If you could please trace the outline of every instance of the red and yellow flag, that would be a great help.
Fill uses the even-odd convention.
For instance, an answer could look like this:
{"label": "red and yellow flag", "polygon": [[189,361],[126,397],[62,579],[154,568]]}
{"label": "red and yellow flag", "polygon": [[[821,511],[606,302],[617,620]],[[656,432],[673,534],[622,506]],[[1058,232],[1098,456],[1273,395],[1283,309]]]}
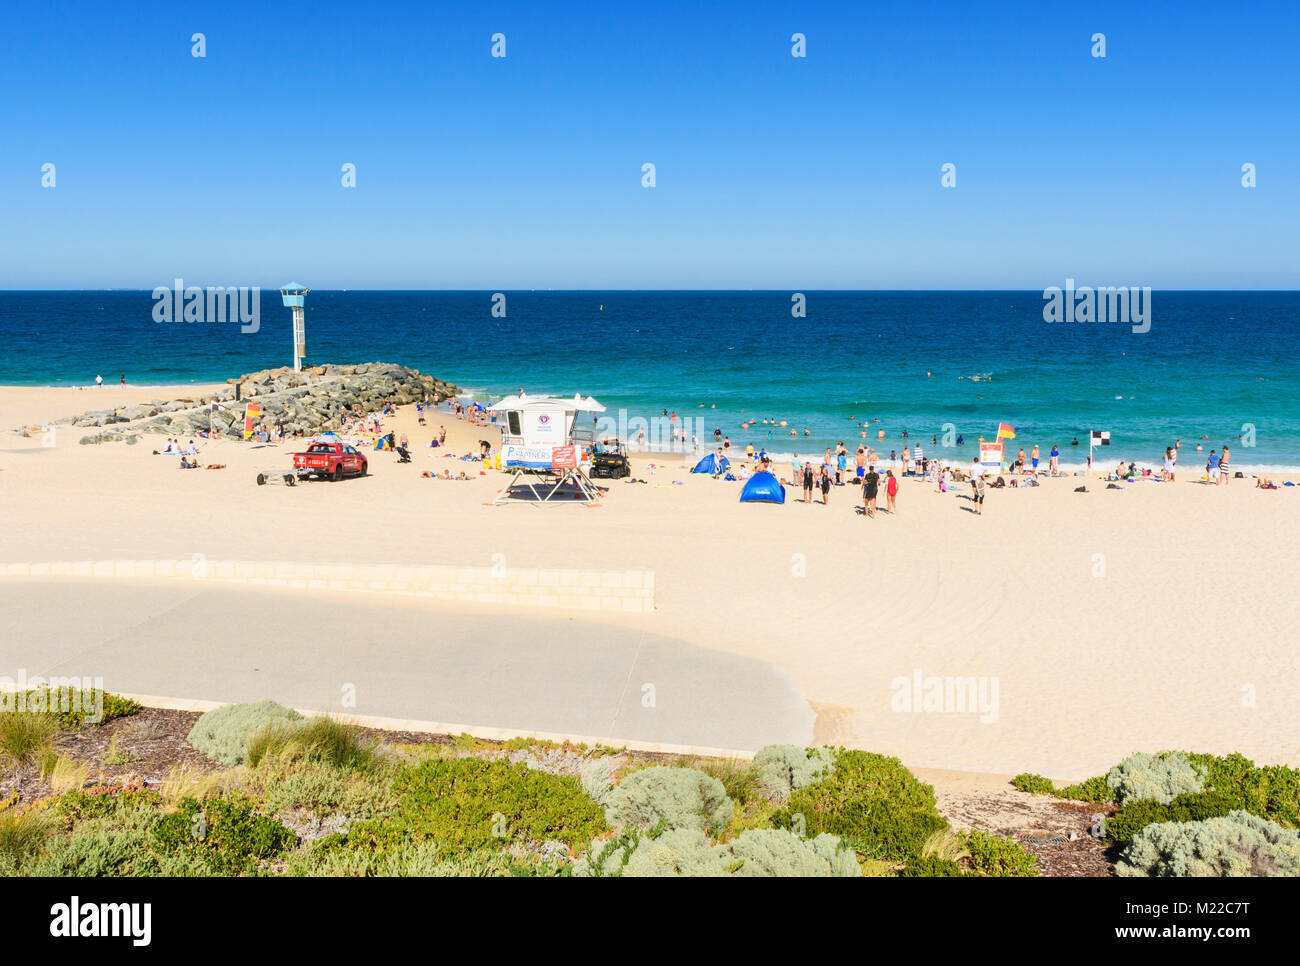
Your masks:
{"label": "red and yellow flag", "polygon": [[260,404],[250,403],[246,406],[243,437],[244,440],[248,440],[252,437],[257,422],[261,414]]}
{"label": "red and yellow flag", "polygon": [[1016,434],[1014,428],[1008,424],[1004,423],[999,423],[997,435],[997,439],[1009,438],[1014,439]]}

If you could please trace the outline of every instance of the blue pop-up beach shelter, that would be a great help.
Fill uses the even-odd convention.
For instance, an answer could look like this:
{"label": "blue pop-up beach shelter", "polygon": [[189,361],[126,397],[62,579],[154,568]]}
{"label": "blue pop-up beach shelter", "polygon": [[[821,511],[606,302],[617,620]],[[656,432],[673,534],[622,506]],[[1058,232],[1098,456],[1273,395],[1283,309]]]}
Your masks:
{"label": "blue pop-up beach shelter", "polygon": [[730,465],[728,458],[724,456],[719,457],[716,453],[710,453],[700,460],[691,472],[713,475],[725,473]]}
{"label": "blue pop-up beach shelter", "polygon": [[774,475],[768,472],[761,471],[755,473],[744,485],[739,498],[740,502],[763,502],[781,504],[785,503],[785,488]]}

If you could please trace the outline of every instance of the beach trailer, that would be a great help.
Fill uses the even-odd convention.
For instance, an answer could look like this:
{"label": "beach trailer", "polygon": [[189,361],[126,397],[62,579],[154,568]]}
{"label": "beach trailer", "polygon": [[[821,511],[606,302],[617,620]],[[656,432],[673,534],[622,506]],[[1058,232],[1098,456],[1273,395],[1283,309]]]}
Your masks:
{"label": "beach trailer", "polygon": [[595,432],[577,425],[578,414],[604,412],[606,408],[589,396],[584,399],[578,393],[571,397],[529,396],[523,393],[503,399],[486,410],[500,416],[502,432],[501,468],[512,476],[493,501],[496,505],[511,500],[538,503],[580,502],[588,505],[599,500],[602,492],[592,481],[585,470],[590,464]]}

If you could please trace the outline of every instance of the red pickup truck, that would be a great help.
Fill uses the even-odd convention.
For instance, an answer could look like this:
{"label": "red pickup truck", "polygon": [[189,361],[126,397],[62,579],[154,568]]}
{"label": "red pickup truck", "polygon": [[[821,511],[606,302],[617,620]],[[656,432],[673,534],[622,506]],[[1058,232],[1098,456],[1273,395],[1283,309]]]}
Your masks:
{"label": "red pickup truck", "polygon": [[348,475],[366,475],[368,471],[368,463],[365,457],[352,446],[340,443],[317,442],[310,445],[305,452],[293,453],[293,467],[300,479],[313,475],[337,481]]}

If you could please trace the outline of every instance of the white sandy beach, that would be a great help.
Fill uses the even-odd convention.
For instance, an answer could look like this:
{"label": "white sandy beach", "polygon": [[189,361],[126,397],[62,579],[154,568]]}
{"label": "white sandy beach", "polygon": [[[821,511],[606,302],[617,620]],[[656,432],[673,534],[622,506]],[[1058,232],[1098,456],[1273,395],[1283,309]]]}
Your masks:
{"label": "white sandy beach", "polygon": [[[293,446],[200,441],[200,464],[226,463],[226,470],[178,471],[176,458],[150,455],[157,443],[77,445],[85,430],[59,426],[52,447],[12,430],[88,410],[202,392],[190,385],[178,388],[0,389],[0,562],[208,557],[222,559],[487,566],[500,553],[508,566],[653,570],[657,610],[650,615],[577,615],[764,661],[786,673],[818,712],[817,739],[898,755],[912,767],[1006,774],[1033,770],[1061,780],[1093,776],[1135,750],[1239,751],[1261,762],[1300,764],[1295,712],[1300,686],[1293,630],[1300,622],[1300,550],[1293,538],[1300,515],[1300,487],[1260,492],[1249,479],[1216,488],[1185,481],[1108,490],[1095,476],[1080,495],[1078,478],[1051,479],[1030,490],[990,490],[982,518],[970,512],[963,485],[941,495],[923,481],[903,480],[897,516],[862,517],[857,487],[833,488],[829,506],[803,504],[792,488],[785,506],[738,504],[739,485],[690,476],[679,457],[633,457],[634,474],[650,484],[611,482],[603,507],[487,506],[505,476],[431,454],[423,445],[442,423],[454,454],[497,435],[437,411],[421,429],[411,407],[384,426],[411,435],[414,463],[399,466],[391,453],[372,453],[370,478],[334,484],[256,487],[257,470],[288,467]],[[893,711],[894,681],[920,675],[996,680],[996,713]],[[473,471],[469,483],[420,479],[421,469]]]}

